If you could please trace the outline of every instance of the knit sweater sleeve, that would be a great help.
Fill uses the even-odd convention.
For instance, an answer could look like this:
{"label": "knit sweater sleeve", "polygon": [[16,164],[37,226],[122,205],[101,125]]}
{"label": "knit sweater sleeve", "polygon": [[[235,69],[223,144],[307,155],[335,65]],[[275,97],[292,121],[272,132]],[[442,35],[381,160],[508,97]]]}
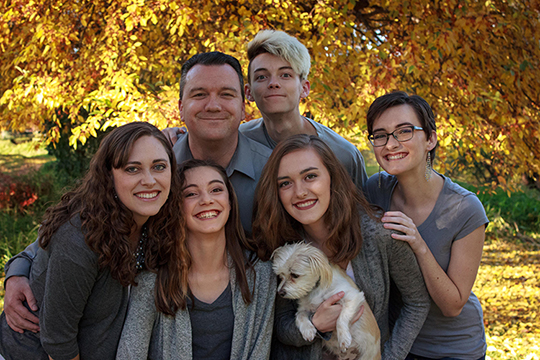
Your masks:
{"label": "knit sweater sleeve", "polygon": [[147,359],[154,325],[157,315],[157,311],[154,300],[154,288],[156,277],[155,273],[147,272],[142,272],[137,278],[138,285],[131,288],[131,292],[128,312],[121,335],[116,358],[118,360],[126,360]]}
{"label": "knit sweater sleeve", "polygon": [[427,317],[430,307],[430,299],[419,267],[414,254],[410,247],[407,243],[395,240],[391,240],[388,245],[390,248],[388,252],[390,254],[389,265],[390,277],[400,291],[402,296],[403,306],[397,318],[389,339],[385,344],[384,349],[384,359],[402,359],[406,357],[424,322]]}
{"label": "knit sweater sleeve", "polygon": [[255,323],[252,330],[249,335],[250,337],[250,350],[245,359],[268,359],[270,355],[270,348],[274,318],[274,304],[276,292],[276,277],[273,272],[270,262],[263,262],[259,261],[255,267],[256,273],[252,304],[255,317]]}
{"label": "knit sweater sleeve", "polygon": [[284,344],[299,347],[313,344],[312,342],[306,341],[303,337],[295,323],[297,307],[295,300],[285,299],[277,295],[276,300],[276,310],[274,328],[274,334],[280,342]]}

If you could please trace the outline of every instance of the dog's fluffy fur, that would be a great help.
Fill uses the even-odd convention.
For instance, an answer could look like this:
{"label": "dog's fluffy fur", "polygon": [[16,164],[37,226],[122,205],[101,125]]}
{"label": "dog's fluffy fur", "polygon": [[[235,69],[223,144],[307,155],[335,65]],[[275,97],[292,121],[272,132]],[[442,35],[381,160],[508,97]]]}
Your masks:
{"label": "dog's fluffy fur", "polygon": [[[360,291],[350,277],[338,266],[331,265],[323,252],[311,245],[304,242],[285,245],[275,250],[273,256],[273,270],[279,277],[278,293],[285,298],[298,300],[298,310],[296,316],[296,324],[306,341],[312,341],[318,332],[310,320],[309,315],[317,310],[318,306],[327,299],[340,291],[344,291],[345,295],[340,301],[342,309],[334,331],[330,340],[324,341],[324,345],[341,360],[359,359],[364,360],[380,359],[380,332],[374,316],[364,297],[364,293]],[[360,319],[352,325],[350,323],[357,313],[361,305],[364,305],[364,311]]]}

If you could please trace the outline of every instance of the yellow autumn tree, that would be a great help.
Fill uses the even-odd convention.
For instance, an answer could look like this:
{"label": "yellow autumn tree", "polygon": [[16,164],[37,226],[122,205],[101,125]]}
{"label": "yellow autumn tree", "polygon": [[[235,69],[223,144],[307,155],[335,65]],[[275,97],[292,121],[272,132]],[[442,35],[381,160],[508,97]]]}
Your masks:
{"label": "yellow autumn tree", "polygon": [[[72,146],[83,143],[98,130],[137,120],[148,121],[162,128],[181,124],[177,108],[180,65],[194,53],[217,50],[236,56],[246,69],[245,48],[258,30],[269,28],[283,30],[299,38],[312,54],[311,94],[301,107],[305,113],[335,129],[361,148],[366,148],[365,113],[376,96],[399,88],[425,97],[438,115],[441,167],[446,171],[472,171],[487,183],[512,189],[522,173],[535,178],[540,172],[539,116],[540,112],[540,14],[538,1],[461,1],[457,0],[437,1],[420,0],[415,2],[332,0],[284,1],[270,0],[236,1],[214,0],[130,0],[104,1],[0,0],[0,126],[18,129],[34,126],[43,129],[45,123],[53,123],[47,134],[49,141],[56,141],[61,133],[59,117],[69,116]],[[249,105],[248,120],[259,116],[255,106]]]}

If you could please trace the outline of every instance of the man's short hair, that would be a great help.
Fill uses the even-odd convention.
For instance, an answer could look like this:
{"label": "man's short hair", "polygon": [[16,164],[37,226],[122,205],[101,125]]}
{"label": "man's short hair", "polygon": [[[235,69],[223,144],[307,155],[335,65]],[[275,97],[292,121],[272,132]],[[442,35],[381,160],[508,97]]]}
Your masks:
{"label": "man's short hair", "polygon": [[211,66],[216,65],[230,65],[238,75],[241,93],[243,102],[245,100],[244,87],[244,81],[241,66],[239,62],[235,57],[216,51],[212,52],[202,53],[194,55],[184,63],[181,69],[180,92],[179,96],[182,101],[183,93],[186,83],[186,76],[190,69],[197,65]]}
{"label": "man's short hair", "polygon": [[257,56],[263,53],[269,53],[285,60],[290,63],[292,68],[299,76],[303,80],[307,79],[310,69],[310,54],[306,47],[297,39],[282,31],[270,30],[260,30],[249,44],[247,49],[249,63],[248,70],[248,82],[251,83],[250,74],[252,61]]}

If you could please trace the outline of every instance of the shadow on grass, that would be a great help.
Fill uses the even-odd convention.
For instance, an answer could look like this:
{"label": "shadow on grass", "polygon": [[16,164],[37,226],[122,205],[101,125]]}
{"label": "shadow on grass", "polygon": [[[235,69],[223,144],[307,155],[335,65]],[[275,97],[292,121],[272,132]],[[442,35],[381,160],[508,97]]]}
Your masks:
{"label": "shadow on grass", "polygon": [[0,155],[0,172],[7,174],[24,174],[31,170],[37,170],[44,164],[55,159],[54,156],[48,155],[47,154],[28,157],[23,155],[7,155],[3,154],[5,155]]}

